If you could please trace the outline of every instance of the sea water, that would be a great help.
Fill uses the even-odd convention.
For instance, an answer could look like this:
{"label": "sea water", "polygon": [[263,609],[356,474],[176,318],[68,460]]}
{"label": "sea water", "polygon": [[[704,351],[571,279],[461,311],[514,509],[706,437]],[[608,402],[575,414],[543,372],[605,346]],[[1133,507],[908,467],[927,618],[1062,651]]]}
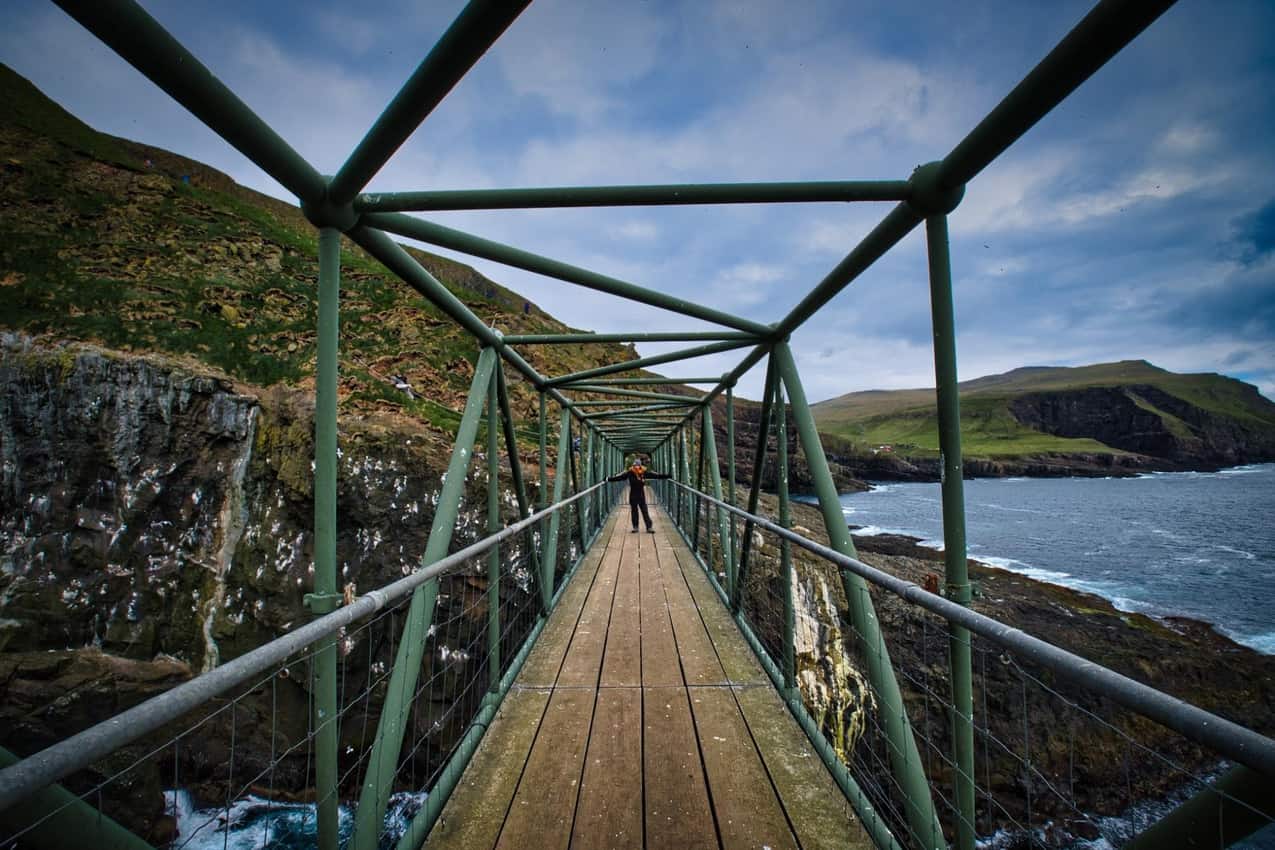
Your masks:
{"label": "sea water", "polygon": [[[1178,616],[1204,621],[1236,641],[1266,654],[1275,654],[1275,463],[1232,468],[1214,472],[1155,473],[1131,478],[975,479],[964,482],[969,557],[1040,580],[1098,594],[1120,609],[1159,617]],[[877,483],[871,492],[842,495],[843,513],[857,535],[903,534],[921,538],[922,544],[942,550],[941,490],[938,483]],[[1117,845],[1173,808],[1169,801],[1146,801],[1119,818],[1103,818],[1103,839],[1078,844],[1088,850],[1110,850],[1113,837]],[[1233,846],[1247,850],[1275,849],[1275,825]],[[1016,846],[1017,838],[1007,834],[984,838],[981,847]]]}
{"label": "sea water", "polygon": [[[315,804],[274,801],[255,795],[249,795],[228,805],[198,808],[187,791],[165,791],[166,809],[176,817],[178,836],[167,848],[171,850],[255,850],[275,847],[279,850],[308,850],[317,846],[317,817]],[[423,793],[398,792],[391,796],[378,846],[379,850],[391,850],[424,804],[427,795]],[[338,815],[339,846],[346,846],[353,832],[354,812],[349,806],[340,805]]]}
{"label": "sea water", "polygon": [[[1156,473],[1131,478],[977,479],[964,481],[969,557],[1040,580],[1083,590],[1107,598],[1120,610],[1158,616],[1181,616],[1208,622],[1232,639],[1266,654],[1275,654],[1275,464],[1261,464],[1213,472]],[[921,538],[924,545],[942,549],[941,491],[938,483],[881,483],[869,492],[841,496],[844,516],[860,536],[896,532]]]}

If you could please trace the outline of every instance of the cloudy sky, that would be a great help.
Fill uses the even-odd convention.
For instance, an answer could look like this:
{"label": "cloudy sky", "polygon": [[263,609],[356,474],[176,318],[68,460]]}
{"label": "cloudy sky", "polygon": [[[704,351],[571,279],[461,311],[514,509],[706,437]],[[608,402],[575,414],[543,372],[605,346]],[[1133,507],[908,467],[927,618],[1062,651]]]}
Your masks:
{"label": "cloudy sky", "polygon": [[[389,190],[612,183],[905,178],[918,164],[942,157],[1086,12],[1090,3],[1067,0],[970,0],[956,18],[942,0],[625,2],[537,0],[374,179],[368,189]],[[1183,0],[970,185],[951,226],[961,378],[971,378],[1024,365],[1071,365],[1139,357],[1176,371],[1217,371],[1247,380],[1275,399],[1275,9],[1269,0]],[[333,173],[460,8],[456,2],[325,3],[151,0],[143,5],[320,171]],[[778,320],[889,210],[888,204],[819,205],[437,213],[434,220],[761,321]],[[48,2],[7,0],[0,58],[97,129],[159,145],[212,164],[246,185],[292,200],[286,192]],[[920,228],[794,335],[793,344],[812,401],[859,389],[933,386],[923,232]],[[699,322],[477,260],[473,264],[574,326],[600,331],[708,329]],[[730,353],[668,370],[669,374],[719,374],[740,357]],[[756,398],[762,374],[755,368],[739,393]]]}

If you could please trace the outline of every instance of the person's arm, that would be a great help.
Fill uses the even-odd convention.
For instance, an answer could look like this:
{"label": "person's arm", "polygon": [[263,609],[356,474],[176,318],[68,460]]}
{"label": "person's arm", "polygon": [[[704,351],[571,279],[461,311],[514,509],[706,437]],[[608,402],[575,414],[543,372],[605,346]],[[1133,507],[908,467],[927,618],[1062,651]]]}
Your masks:
{"label": "person's arm", "polygon": [[608,477],[606,480],[610,482],[618,482],[626,479],[630,474],[627,469],[616,475]]}
{"label": "person's arm", "polygon": [[661,473],[647,471],[646,477],[652,479],[671,479],[672,475],[668,473]]}

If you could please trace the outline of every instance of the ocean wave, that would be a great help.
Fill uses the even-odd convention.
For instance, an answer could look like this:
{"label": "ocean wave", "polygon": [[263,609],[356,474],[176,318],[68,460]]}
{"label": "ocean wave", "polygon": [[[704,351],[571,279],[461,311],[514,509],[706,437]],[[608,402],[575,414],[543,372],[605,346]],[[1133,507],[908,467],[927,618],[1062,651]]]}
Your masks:
{"label": "ocean wave", "polygon": [[975,503],[973,507],[983,507],[1010,512],[1036,514],[1044,514],[1047,512],[1036,509],[1026,508],[1018,508],[1006,506],[995,503]]}
{"label": "ocean wave", "polygon": [[884,527],[870,524],[857,529],[852,529],[852,534],[858,536],[872,536],[887,535],[916,536],[916,532],[910,530]]}
{"label": "ocean wave", "polygon": [[1219,470],[1217,474],[1222,475],[1243,475],[1270,471],[1275,464],[1250,464]]}
{"label": "ocean wave", "polygon": [[1245,635],[1234,632],[1228,629],[1218,628],[1218,630],[1237,643],[1244,645],[1266,655],[1275,655],[1275,631],[1271,631],[1254,635]]}
{"label": "ocean wave", "polygon": [[[315,846],[317,839],[317,817],[315,804],[274,801],[255,795],[248,795],[230,804],[198,809],[188,791],[180,789],[164,791],[165,809],[176,816],[178,835],[170,846],[176,850],[254,850],[258,848],[299,848]],[[383,829],[383,838],[389,838],[391,845],[403,835],[427,798],[427,793],[399,792],[391,795]],[[351,807],[341,805],[338,810],[338,836],[342,845],[348,841],[353,831],[354,817]]]}

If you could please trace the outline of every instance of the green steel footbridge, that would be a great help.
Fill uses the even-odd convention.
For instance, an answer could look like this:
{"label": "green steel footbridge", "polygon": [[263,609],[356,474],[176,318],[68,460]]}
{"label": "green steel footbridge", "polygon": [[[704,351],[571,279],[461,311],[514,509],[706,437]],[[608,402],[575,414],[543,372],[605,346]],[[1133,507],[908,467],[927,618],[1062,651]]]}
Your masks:
{"label": "green steel footbridge", "polygon": [[[112,815],[111,803],[138,773],[156,766],[174,788],[181,756],[217,724],[231,730],[230,760],[214,773],[224,796],[199,835],[147,837],[166,846],[272,846],[280,829],[230,835],[242,801],[289,811],[286,794],[307,787],[313,841],[326,850],[395,846],[836,847],[1054,846],[1099,835],[1085,776],[1059,774],[1039,750],[1041,740],[1075,748],[1077,722],[1113,744],[1111,757],[1150,763],[1176,780],[1177,804],[1127,837],[1126,847],[1226,847],[1275,820],[1275,742],[974,611],[967,569],[955,335],[947,225],[969,182],[1172,5],[1164,0],[1103,0],[948,153],[899,180],[520,188],[361,194],[367,183],[519,15],[527,3],[473,0],[453,22],[334,176],[322,175],[132,0],[58,0],[63,9],[293,194],[320,236],[314,478],[314,581],[305,599],[314,619],[271,642],[79,734],[0,769],[0,846],[151,847]],[[789,342],[803,324],[913,230],[925,225],[943,475],[944,572],[941,593],[867,565],[855,551]],[[337,574],[337,407],[341,238],[345,235],[471,334],[479,356],[420,568],[398,582],[358,595],[339,591]],[[876,226],[781,320],[767,325],[410,215],[460,210],[875,201],[892,205]],[[691,333],[506,335],[487,325],[393,240],[397,235],[701,320],[715,330]],[[528,347],[604,342],[686,342],[683,349],[562,375],[542,375],[523,357]],[[235,752],[236,724],[276,722],[268,707],[284,687],[301,688],[310,720],[269,754]],[[605,481],[637,453],[673,477],[652,482],[653,533],[630,534],[619,485]],[[507,382],[528,381],[539,394],[538,477],[524,476]],[[749,488],[737,488],[736,381],[763,364],[766,372],[759,417],[751,407]],[[467,479],[486,472],[488,537],[459,550],[452,543]],[[792,444],[808,465],[823,529],[799,527],[787,486]],[[1031,717],[1023,696],[1022,735],[1007,736],[995,715],[1014,709],[990,694],[1019,689],[1054,701],[1049,718]],[[646,371],[735,350],[741,359],[726,375],[665,378]],[[901,639],[918,637],[934,653],[918,668],[893,658]],[[501,498],[512,491],[519,519],[502,520]],[[300,757],[305,769],[287,785],[277,777]],[[760,492],[770,463],[778,494]],[[388,645],[385,663],[358,653]]]}

